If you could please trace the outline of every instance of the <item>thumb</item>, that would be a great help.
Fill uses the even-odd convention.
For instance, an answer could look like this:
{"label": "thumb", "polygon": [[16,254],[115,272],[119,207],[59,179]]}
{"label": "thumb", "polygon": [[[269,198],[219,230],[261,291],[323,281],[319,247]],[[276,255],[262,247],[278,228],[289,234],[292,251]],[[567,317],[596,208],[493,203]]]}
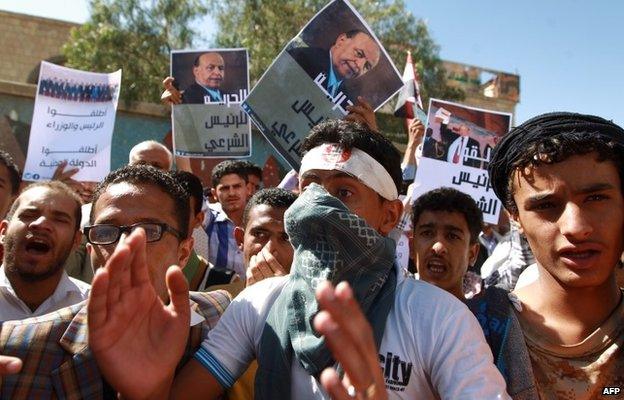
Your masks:
{"label": "thumb", "polygon": [[187,320],[187,325],[190,318],[189,286],[186,279],[183,274],[182,270],[177,266],[173,265],[167,271],[166,278],[166,282],[170,299],[170,303],[169,308],[178,315]]}

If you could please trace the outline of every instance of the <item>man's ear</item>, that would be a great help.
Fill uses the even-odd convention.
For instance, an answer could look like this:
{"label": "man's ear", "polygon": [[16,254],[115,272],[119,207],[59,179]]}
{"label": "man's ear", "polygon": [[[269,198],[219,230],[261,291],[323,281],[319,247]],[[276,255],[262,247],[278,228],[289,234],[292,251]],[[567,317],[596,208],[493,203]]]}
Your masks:
{"label": "man's ear", "polygon": [[471,244],[469,248],[469,266],[473,266],[476,261],[481,247],[478,241],[477,243]]}
{"label": "man's ear", "polygon": [[218,200],[217,195],[217,193],[216,188],[211,188],[210,191],[212,198],[216,201]]}
{"label": "man's ear", "polygon": [[193,249],[194,241],[192,236],[190,236],[180,242],[178,248],[178,266],[183,270],[186,265]]}
{"label": "man's ear", "polygon": [[72,250],[75,250],[81,243],[83,236],[82,232],[81,230],[77,230],[74,236],[72,246]]}
{"label": "man's ear", "polygon": [[521,234],[525,234],[521,223],[519,218],[519,214],[516,210],[516,212],[510,212],[509,215],[510,223],[514,225],[518,230]]}
{"label": "man's ear", "polygon": [[386,200],[382,200],[383,216],[379,229],[379,231],[383,236],[387,236],[396,226],[400,220],[403,210],[403,205],[401,200]]}
{"label": "man's ear", "polygon": [[5,219],[0,222],[0,243],[4,243],[4,239],[6,231],[8,227],[9,221]]}
{"label": "man's ear", "polygon": [[234,230],[234,236],[239,248],[242,252],[243,249],[244,237],[244,229],[240,227],[236,226]]}

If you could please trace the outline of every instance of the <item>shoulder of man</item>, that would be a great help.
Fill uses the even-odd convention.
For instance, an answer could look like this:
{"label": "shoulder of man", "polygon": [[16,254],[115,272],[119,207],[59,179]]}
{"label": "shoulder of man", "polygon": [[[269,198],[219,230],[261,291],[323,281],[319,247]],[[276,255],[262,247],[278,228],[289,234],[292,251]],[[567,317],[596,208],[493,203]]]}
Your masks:
{"label": "shoulder of man", "polygon": [[214,290],[216,291],[204,292],[189,292],[189,296],[191,301],[191,308],[196,312],[205,318],[206,321],[211,328],[215,326],[221,316],[231,301],[231,295],[225,290]]}

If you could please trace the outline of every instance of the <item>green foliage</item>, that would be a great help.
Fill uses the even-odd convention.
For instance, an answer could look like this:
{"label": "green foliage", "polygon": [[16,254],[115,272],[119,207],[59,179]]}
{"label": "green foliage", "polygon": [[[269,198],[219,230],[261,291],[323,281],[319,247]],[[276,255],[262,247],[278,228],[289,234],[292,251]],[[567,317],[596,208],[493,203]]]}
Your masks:
{"label": "green foliage", "polygon": [[90,0],[91,19],[83,25],[72,29],[70,39],[62,49],[67,61],[66,66],[87,70],[103,72],[111,72],[123,68],[121,96],[124,101],[135,101],[158,102],[162,88],[162,79],[169,74],[169,50],[192,47],[195,33],[190,27],[193,21],[205,13],[206,9],[200,0]]}

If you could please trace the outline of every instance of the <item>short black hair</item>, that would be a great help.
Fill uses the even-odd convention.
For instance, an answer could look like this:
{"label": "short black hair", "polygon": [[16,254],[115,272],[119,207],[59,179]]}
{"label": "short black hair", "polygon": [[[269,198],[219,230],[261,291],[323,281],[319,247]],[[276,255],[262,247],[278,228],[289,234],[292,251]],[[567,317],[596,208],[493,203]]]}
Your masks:
{"label": "short black hair", "polygon": [[470,234],[470,243],[473,244],[477,243],[479,234],[483,226],[483,219],[482,212],[472,197],[455,189],[447,187],[442,187],[425,193],[417,198],[413,206],[413,228],[415,229],[420,216],[427,211],[440,212],[456,212],[462,214],[466,221]]}
{"label": "short black hair", "polygon": [[221,162],[214,167],[212,171],[211,178],[213,188],[215,189],[225,175],[235,174],[242,178],[246,184],[248,181],[247,172],[244,166],[239,161],[235,160],[226,160]]}
{"label": "short black hair", "polygon": [[176,228],[180,235],[181,240],[186,239],[188,235],[188,230],[190,210],[189,196],[186,190],[167,172],[148,165],[127,165],[108,174],[103,181],[97,187],[93,196],[90,217],[90,224],[93,224],[95,207],[99,198],[106,190],[111,185],[124,182],[135,185],[140,184],[156,186],[171,198],[173,202],[173,215],[176,220],[178,225]]}
{"label": "short black hair", "polygon": [[243,213],[242,223],[243,229],[247,225],[250,212],[253,207],[260,205],[266,205],[275,208],[289,208],[297,198],[297,195],[290,191],[280,188],[267,188],[257,191],[248,201]]}
{"label": "short black hair", "polygon": [[335,143],[344,149],[348,150],[355,147],[365,152],[377,161],[384,167],[391,177],[399,193],[402,186],[402,177],[400,153],[392,143],[384,136],[379,132],[370,129],[367,125],[357,122],[335,119],[330,119],[320,123],[312,128],[310,132],[303,142],[301,148],[304,153],[316,147],[325,143]]}
{"label": "short black hair", "polygon": [[170,171],[170,173],[175,180],[186,190],[190,198],[195,199],[195,206],[193,211],[195,215],[202,211],[203,195],[203,186],[201,181],[199,177],[190,172],[181,170],[177,170],[173,171]]}
{"label": "short black hair", "polygon": [[0,150],[0,161],[7,169],[9,174],[11,186],[11,191],[12,195],[16,195],[18,193],[21,182],[21,173],[10,154],[3,150]]}
{"label": "short black hair", "polygon": [[41,181],[35,182],[27,186],[14,201],[6,215],[5,219],[10,221],[19,205],[21,196],[25,193],[33,189],[43,187],[55,192],[59,192],[72,199],[75,203],[74,213],[75,223],[75,230],[80,230],[80,226],[82,217],[82,201],[78,194],[68,185],[60,181],[53,180],[51,181]]}
{"label": "short black hair", "polygon": [[368,32],[364,30],[360,29],[354,29],[344,32],[347,38],[351,38],[357,35],[358,34],[364,34],[368,36],[372,39],[373,38],[371,34]]}
{"label": "short black hair", "polygon": [[249,161],[245,160],[235,160],[235,162],[238,162],[246,171],[246,176],[253,175],[257,177],[258,177],[261,181],[263,176],[262,173],[262,168],[255,164]]}
{"label": "short black hair", "polygon": [[503,203],[509,212],[516,214],[518,210],[513,197],[513,176],[515,171],[530,167],[561,162],[575,155],[585,155],[593,152],[597,153],[597,161],[612,161],[617,168],[621,182],[624,186],[624,130],[612,122],[596,116],[562,112],[555,112],[537,116],[514,128],[497,144],[493,151],[488,169],[492,186],[497,196]]}

